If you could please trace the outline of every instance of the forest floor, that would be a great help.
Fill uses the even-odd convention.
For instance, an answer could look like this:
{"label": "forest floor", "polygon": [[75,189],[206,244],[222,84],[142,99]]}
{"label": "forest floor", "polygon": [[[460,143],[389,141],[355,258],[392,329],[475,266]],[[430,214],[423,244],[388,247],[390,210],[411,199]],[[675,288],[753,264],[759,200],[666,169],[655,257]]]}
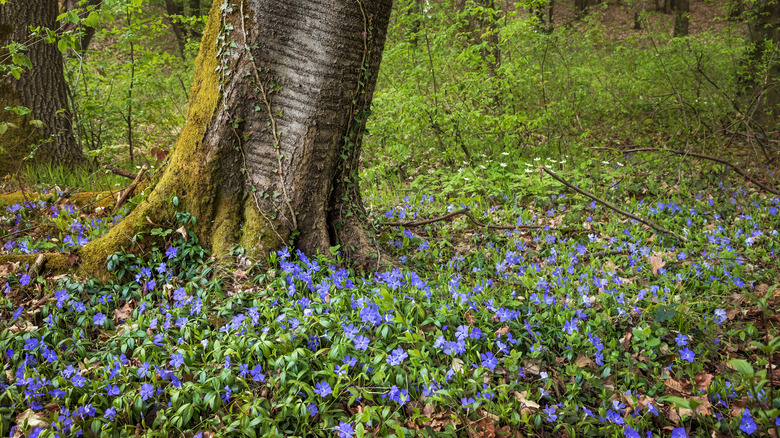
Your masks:
{"label": "forest floor", "polygon": [[[116,278],[108,282],[71,275],[51,276],[11,262],[0,267],[4,280],[0,297],[0,353],[5,371],[0,376],[0,434],[17,436],[47,433],[122,436],[133,433],[148,436],[499,436],[777,436],[780,365],[778,262],[780,247],[780,200],[732,173],[689,158],[669,156],[654,162],[639,154],[604,154],[602,162],[574,172],[569,165],[548,159],[529,162],[530,175],[546,188],[533,195],[444,197],[436,186],[387,196],[367,190],[378,240],[402,267],[382,272],[354,272],[334,248],[331,254],[312,257],[286,250],[257,261],[239,255],[232,269],[216,263],[178,223],[157,231],[168,244],[146,254],[115,254],[107,261]],[[121,216],[82,201],[76,206],[56,194],[36,201],[7,203],[0,208],[2,254],[68,251],[104,233]],[[643,220],[633,220],[553,180],[539,165],[584,188],[603,187],[596,196]],[[465,209],[462,213],[424,225],[388,226],[384,222],[413,222]]]}

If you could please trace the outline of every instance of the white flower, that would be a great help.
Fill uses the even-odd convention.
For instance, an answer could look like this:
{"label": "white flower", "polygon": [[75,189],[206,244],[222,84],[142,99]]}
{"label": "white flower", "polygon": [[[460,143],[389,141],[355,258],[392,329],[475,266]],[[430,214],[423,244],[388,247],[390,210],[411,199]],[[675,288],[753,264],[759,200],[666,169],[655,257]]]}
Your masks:
{"label": "white flower", "polygon": [[510,154],[507,152],[502,152],[501,155],[507,156]]}
{"label": "white flower", "polygon": [[529,169],[527,169],[526,168],[525,173],[533,173],[533,170]]}
{"label": "white flower", "polygon": [[542,159],[538,157],[537,157],[533,159],[535,160],[533,161],[538,161]]}
{"label": "white flower", "polygon": [[502,162],[501,164],[500,162],[500,166],[503,167],[507,167],[507,164]]}

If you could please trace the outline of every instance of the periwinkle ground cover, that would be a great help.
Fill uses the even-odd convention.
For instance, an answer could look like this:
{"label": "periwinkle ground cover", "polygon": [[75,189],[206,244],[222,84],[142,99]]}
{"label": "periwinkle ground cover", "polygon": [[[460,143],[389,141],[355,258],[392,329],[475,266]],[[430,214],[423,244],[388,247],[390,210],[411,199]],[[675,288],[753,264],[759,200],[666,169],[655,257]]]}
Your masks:
{"label": "periwinkle ground cover", "polygon": [[[627,202],[622,207],[685,235],[690,242],[678,242],[575,196],[563,195],[520,208],[511,198],[487,201],[434,199],[430,194],[411,196],[375,215],[382,220],[419,217],[467,205],[483,221],[557,225],[553,228],[523,232],[490,232],[472,228],[464,217],[411,230],[393,229],[379,236],[400,261],[399,267],[360,277],[346,267],[338,252],[315,258],[288,249],[269,255],[269,269],[239,267],[232,275],[220,275],[192,232],[186,240],[176,232],[168,234],[168,245],[142,258],[117,253],[107,261],[117,278],[109,283],[73,278],[47,279],[10,275],[3,285],[0,393],[0,433],[36,436],[145,434],[151,436],[216,434],[236,436],[360,436],[364,435],[491,436],[489,430],[538,435],[567,432],[569,436],[708,436],[767,435],[778,427],[777,360],[777,304],[778,198],[724,185],[708,195]],[[181,212],[179,219],[186,228],[193,219]],[[622,254],[592,256],[608,249]]]}

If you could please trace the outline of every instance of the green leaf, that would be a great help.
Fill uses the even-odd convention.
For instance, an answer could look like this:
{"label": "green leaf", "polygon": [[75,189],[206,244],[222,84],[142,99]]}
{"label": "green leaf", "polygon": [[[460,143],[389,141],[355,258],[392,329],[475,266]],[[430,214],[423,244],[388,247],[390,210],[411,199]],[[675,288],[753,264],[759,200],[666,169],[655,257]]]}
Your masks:
{"label": "green leaf", "polygon": [[747,361],[740,359],[729,359],[729,364],[742,375],[751,377],[754,376],[754,372],[753,368]]}
{"label": "green leaf", "polygon": [[8,124],[8,123],[3,122],[1,123],[0,124],[0,135],[1,135],[7,132],[9,127]]}
{"label": "green leaf", "polygon": [[63,39],[59,39],[61,40],[58,40],[57,46],[59,50],[61,53],[65,53],[68,49],[69,48],[67,42]]}
{"label": "green leaf", "polygon": [[89,13],[89,14],[83,21],[82,19],[82,24],[88,27],[97,27],[99,24],[99,14],[95,11],[93,11]]}

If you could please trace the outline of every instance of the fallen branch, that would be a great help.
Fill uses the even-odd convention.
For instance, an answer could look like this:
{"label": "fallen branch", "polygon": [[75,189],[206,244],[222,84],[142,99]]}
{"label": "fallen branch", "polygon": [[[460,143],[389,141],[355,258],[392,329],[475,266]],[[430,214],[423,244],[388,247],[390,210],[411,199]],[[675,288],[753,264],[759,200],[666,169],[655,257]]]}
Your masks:
{"label": "fallen branch", "polygon": [[148,165],[143,165],[140,170],[138,174],[136,175],[134,180],[126,190],[124,190],[118,199],[114,209],[116,211],[125,203],[129,195],[137,186],[141,180],[144,174],[148,169]]}
{"label": "fallen branch", "polygon": [[745,172],[728,161],[718,158],[706,155],[678,150],[654,148],[639,148],[623,150],[619,149],[597,147],[592,149],[604,149],[617,151],[623,153],[650,152],[666,152],[683,156],[690,156],[716,162],[724,165],[730,168],[751,183],[766,191],[776,195],[780,195],[780,191],[772,188],[760,182],[746,174]]}
{"label": "fallen branch", "polygon": [[103,166],[105,169],[110,171],[115,174],[121,176],[131,179],[135,180],[137,177],[137,175],[125,170],[108,165]]}
{"label": "fallen branch", "polygon": [[504,230],[527,229],[543,229],[543,226],[519,225],[514,226],[508,225],[491,225],[482,223],[477,220],[469,210],[467,207],[447,214],[445,215],[425,220],[413,222],[383,222],[379,225],[386,226],[393,226],[416,227],[425,225],[445,220],[458,215],[464,215],[470,219],[477,226],[491,229]]}
{"label": "fallen branch", "polygon": [[37,277],[37,276],[45,261],[45,257],[44,254],[39,254],[36,258],[34,263],[29,267],[27,274],[32,278]]}
{"label": "fallen branch", "polygon": [[554,172],[540,165],[540,169],[555,179],[571,189],[597,202],[618,213],[644,224],[653,229],[662,233],[671,235],[687,243],[688,239],[673,232],[665,228],[625,211],[607,202],[588,192],[581,189],[568,182]]}
{"label": "fallen branch", "polygon": [[607,250],[603,251],[599,251],[591,253],[587,253],[585,254],[591,258],[596,258],[608,256],[613,255],[626,255],[630,254],[630,251],[626,250]]}

